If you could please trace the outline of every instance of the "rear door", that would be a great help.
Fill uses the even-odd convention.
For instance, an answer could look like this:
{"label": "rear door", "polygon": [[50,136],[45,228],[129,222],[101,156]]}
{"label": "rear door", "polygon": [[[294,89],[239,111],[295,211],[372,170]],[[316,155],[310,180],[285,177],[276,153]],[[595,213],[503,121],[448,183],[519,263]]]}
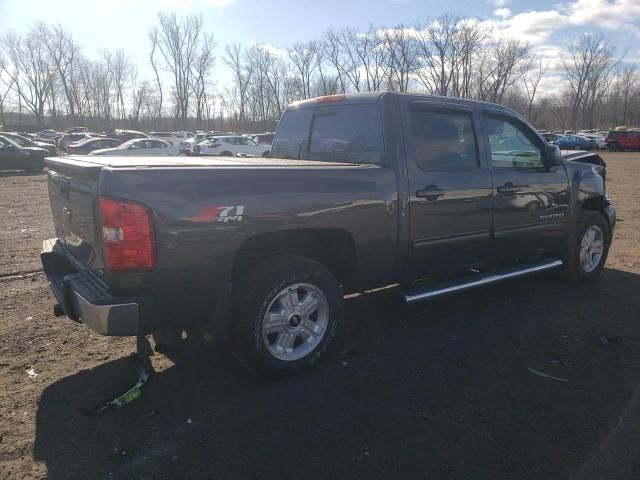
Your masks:
{"label": "rear door", "polygon": [[405,136],[410,197],[410,247],[407,271],[410,279],[431,278],[458,273],[470,268],[483,266],[488,262],[490,248],[492,183],[490,173],[481,155],[482,147],[479,141],[479,126],[477,116],[471,108],[456,104],[415,101],[409,103]]}
{"label": "rear door", "polygon": [[531,128],[518,118],[500,110],[485,109],[483,113],[483,129],[495,187],[493,204],[494,254],[495,261],[500,264],[512,264],[519,261],[536,259],[550,254],[559,248],[566,235],[570,197],[568,177],[564,166],[546,167],[543,160],[544,142]]}

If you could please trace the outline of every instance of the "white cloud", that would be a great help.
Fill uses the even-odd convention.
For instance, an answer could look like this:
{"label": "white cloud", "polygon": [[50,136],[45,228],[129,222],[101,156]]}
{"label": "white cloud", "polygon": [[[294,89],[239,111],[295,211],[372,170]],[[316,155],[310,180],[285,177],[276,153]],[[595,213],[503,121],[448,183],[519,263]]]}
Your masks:
{"label": "white cloud", "polygon": [[288,54],[287,53],[286,51],[278,48],[271,44],[268,43],[262,44],[257,45],[257,48],[270,54],[277,57],[284,57]]}
{"label": "white cloud", "polygon": [[511,10],[507,8],[500,8],[493,11],[493,15],[502,18],[503,20],[511,16],[512,14]]}
{"label": "white cloud", "polygon": [[488,20],[481,23],[486,27],[498,38],[503,37],[512,38],[536,44],[544,43],[552,33],[569,25],[569,18],[555,10],[549,10],[545,11],[530,11],[522,13],[500,20]]}
{"label": "white cloud", "polygon": [[575,2],[569,3],[565,3],[560,5],[561,10],[569,15],[572,24],[579,25],[595,24],[610,29],[615,29],[626,24],[629,24],[640,20],[640,1],[636,0],[613,0],[612,2],[607,0],[576,0]]}
{"label": "white cloud", "polygon": [[636,36],[640,37],[640,1],[636,0],[576,0],[572,2],[561,3],[557,7],[562,13],[568,16],[571,24],[579,26],[593,25],[612,30],[627,30],[633,32]]}
{"label": "white cloud", "polygon": [[508,4],[512,0],[487,0],[487,3],[495,7],[502,7]]}

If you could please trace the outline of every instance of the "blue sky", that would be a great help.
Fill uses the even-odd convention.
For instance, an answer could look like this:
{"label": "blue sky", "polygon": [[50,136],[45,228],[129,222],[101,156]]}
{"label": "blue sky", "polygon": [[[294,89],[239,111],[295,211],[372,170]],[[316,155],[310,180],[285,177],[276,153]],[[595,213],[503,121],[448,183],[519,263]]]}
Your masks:
{"label": "blue sky", "polygon": [[[99,1],[45,0],[0,0],[0,35],[10,30],[23,32],[36,22],[59,23],[71,31],[89,57],[96,56],[100,50],[123,48],[139,68],[141,77],[147,77],[148,30],[157,23],[157,12],[168,11],[187,14],[202,13],[208,31],[213,33],[217,43],[219,58],[226,43],[235,42],[269,44],[283,49],[295,42],[316,38],[329,28],[348,26],[364,29],[370,25],[391,26],[402,23],[409,24],[448,12],[463,16],[477,17],[500,36],[514,36],[532,42],[544,57],[557,60],[564,45],[584,31],[602,31],[616,42],[620,51],[628,49],[627,58],[640,61],[640,0],[570,0],[563,2],[540,0],[460,0],[453,2],[425,0],[325,0],[304,2],[300,0],[103,0]],[[225,75],[221,71],[219,77],[224,81]]]}

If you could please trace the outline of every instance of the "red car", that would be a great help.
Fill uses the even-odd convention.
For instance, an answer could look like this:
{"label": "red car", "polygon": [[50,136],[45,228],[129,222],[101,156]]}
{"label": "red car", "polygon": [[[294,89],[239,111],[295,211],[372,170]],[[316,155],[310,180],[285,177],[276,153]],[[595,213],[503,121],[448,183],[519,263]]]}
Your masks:
{"label": "red car", "polygon": [[629,149],[636,150],[640,150],[640,130],[617,130],[613,131],[610,131],[605,139],[605,143],[609,151],[623,151]]}

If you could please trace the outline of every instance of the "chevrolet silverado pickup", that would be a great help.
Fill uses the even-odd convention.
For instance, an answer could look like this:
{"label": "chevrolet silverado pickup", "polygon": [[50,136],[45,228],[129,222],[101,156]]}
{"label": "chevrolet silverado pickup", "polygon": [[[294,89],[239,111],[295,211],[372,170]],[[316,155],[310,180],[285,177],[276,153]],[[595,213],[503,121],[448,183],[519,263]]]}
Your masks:
{"label": "chevrolet silverado pickup", "polygon": [[468,100],[391,92],[326,96],[294,103],[286,109],[279,124],[269,158],[61,157],[47,159],[49,194],[57,237],[45,242],[41,259],[54,297],[56,314],[80,321],[102,335],[137,336],[152,334],[158,344],[186,331],[208,332],[221,341],[253,372],[274,378],[301,373],[323,357],[343,322],[343,296],[392,284],[408,304],[553,268],[572,281],[592,280],[605,264],[616,216],[605,189],[605,164],[595,153],[573,152],[565,159],[557,146],[548,144],[522,116],[502,106]]}

